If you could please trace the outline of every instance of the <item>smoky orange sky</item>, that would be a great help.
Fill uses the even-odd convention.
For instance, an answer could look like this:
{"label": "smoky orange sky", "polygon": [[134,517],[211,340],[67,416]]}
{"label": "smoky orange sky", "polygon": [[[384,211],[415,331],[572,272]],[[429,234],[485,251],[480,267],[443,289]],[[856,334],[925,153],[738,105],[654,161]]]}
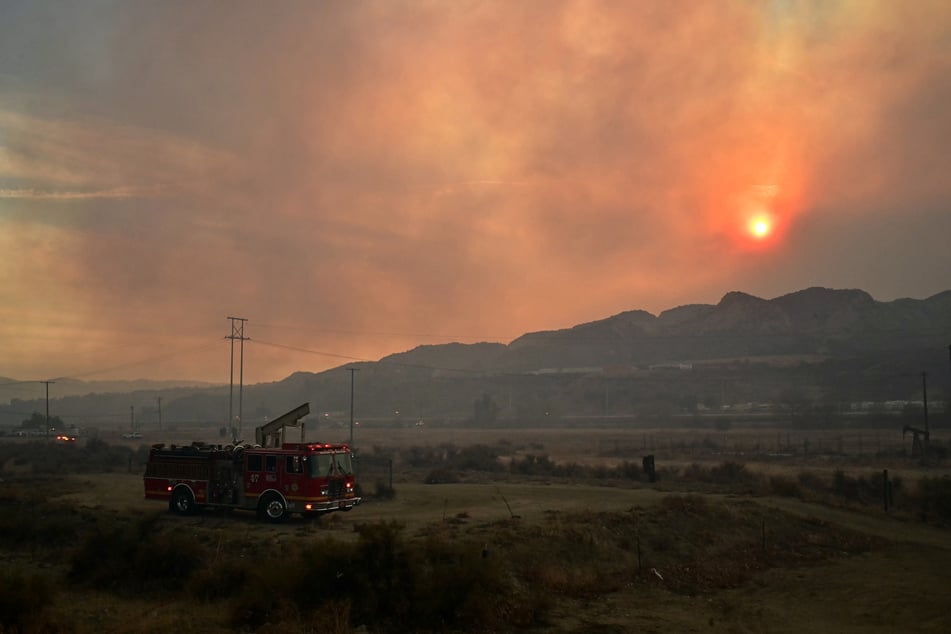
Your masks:
{"label": "smoky orange sky", "polygon": [[437,342],[509,341],[527,331],[562,328],[637,308],[655,313],[687,303],[714,303],[732,289],[770,298],[812,286],[865,289],[877,299],[924,298],[951,287],[951,7],[946,0],[514,1],[139,2],[3,1],[0,13],[0,375],[29,381],[53,378],[168,378],[228,382],[230,316],[246,317],[245,383],[278,380],[297,370],[315,371]]}

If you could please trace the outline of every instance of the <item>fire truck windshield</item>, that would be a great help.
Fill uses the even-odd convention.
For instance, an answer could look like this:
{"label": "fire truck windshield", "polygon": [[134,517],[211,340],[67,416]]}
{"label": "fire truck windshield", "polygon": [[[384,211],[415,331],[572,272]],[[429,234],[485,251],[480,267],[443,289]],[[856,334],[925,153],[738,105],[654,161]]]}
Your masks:
{"label": "fire truck windshield", "polygon": [[313,478],[332,476],[350,475],[352,472],[351,458],[349,452],[342,452],[338,453],[322,453],[315,455],[312,459],[308,461],[309,476]]}

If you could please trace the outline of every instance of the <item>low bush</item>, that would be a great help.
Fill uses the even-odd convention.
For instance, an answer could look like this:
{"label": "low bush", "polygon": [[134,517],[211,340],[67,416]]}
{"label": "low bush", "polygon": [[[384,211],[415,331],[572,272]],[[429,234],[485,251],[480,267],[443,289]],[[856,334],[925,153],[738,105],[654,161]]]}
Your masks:
{"label": "low bush", "polygon": [[57,504],[50,504],[42,499],[12,497],[0,501],[0,543],[5,550],[18,551],[42,549],[60,550],[65,545],[74,543],[86,530],[88,519],[84,514],[74,509]]}
{"label": "low bush", "polygon": [[143,446],[136,450],[120,445],[111,445],[100,439],[92,438],[84,442],[69,444],[54,444],[48,441],[41,441],[25,443],[8,443],[0,444],[0,465],[8,463],[21,466],[28,465],[34,475],[105,472],[124,472],[132,468],[137,469],[146,461],[148,448]]}
{"label": "low bush", "polygon": [[735,483],[746,483],[753,480],[754,476],[751,472],[747,470],[745,464],[727,461],[710,469],[710,475],[714,482],[730,484]]}
{"label": "low bush", "polygon": [[802,471],[797,475],[797,480],[802,490],[820,493],[826,493],[831,490],[829,483],[816,473],[808,471]]}
{"label": "low bush", "polygon": [[202,600],[211,602],[230,598],[239,595],[248,584],[258,566],[247,560],[239,560],[223,557],[214,559],[210,563],[193,572],[185,584],[188,593]]}
{"label": "low bush", "polygon": [[69,580],[94,588],[111,591],[124,596],[135,594],[178,591],[194,572],[205,565],[206,554],[202,546],[185,534],[157,531],[158,513],[131,523],[100,527],[85,538],[70,560]]}
{"label": "low bush", "polygon": [[803,492],[799,482],[790,478],[782,476],[771,476],[769,479],[769,490],[775,495],[786,497],[803,498]]}
{"label": "low bush", "polygon": [[428,473],[424,481],[427,484],[444,484],[459,482],[459,476],[455,473],[446,469],[434,469]]}
{"label": "low bush", "polygon": [[686,512],[697,514],[704,514],[708,509],[708,504],[707,500],[704,496],[696,494],[686,494],[682,495],[668,495],[661,499],[660,504],[663,509],[671,511]]}
{"label": "low bush", "polygon": [[509,467],[511,473],[520,475],[556,477],[575,479],[610,480],[646,481],[647,477],[641,464],[634,462],[624,461],[618,465],[611,467],[604,465],[581,465],[573,462],[565,463],[556,463],[547,455],[526,454],[522,457],[513,459]]}
{"label": "low bush", "polygon": [[918,481],[916,490],[911,498],[917,513],[921,518],[927,521],[936,521],[940,523],[946,523],[951,522],[951,478],[945,477],[929,477]]}
{"label": "low bush", "polygon": [[25,573],[5,568],[0,571],[0,631],[20,632],[46,629],[41,625],[44,609],[54,601],[57,591],[49,579],[42,575]]}
{"label": "low bush", "polygon": [[867,477],[863,476],[853,477],[838,469],[833,475],[832,492],[837,496],[849,502],[865,505],[878,504],[882,498],[884,485],[883,476],[880,472],[874,472]]}
{"label": "low bush", "polygon": [[436,448],[413,446],[401,451],[402,460],[412,468],[424,468],[461,471],[473,471],[498,472],[504,469],[499,457],[504,450],[502,446],[474,445],[459,448],[450,443],[445,443]]}
{"label": "low bush", "polygon": [[[230,591],[235,598],[231,613],[231,626],[256,629],[267,623],[278,626],[305,623],[328,611],[337,615],[336,624],[344,623],[342,610],[346,610],[346,623],[362,624],[385,631],[438,631],[466,629],[493,629],[506,621],[498,606],[510,593],[502,568],[503,560],[484,557],[482,545],[474,542],[451,542],[435,536],[422,542],[403,540],[401,524],[389,522],[359,525],[357,543],[327,540],[302,546],[273,566],[242,566],[235,570],[220,566],[208,575],[232,574],[243,579],[238,588],[219,587],[215,592]],[[205,576],[203,572],[193,577],[193,586]]]}
{"label": "low bush", "polygon": [[375,481],[374,497],[381,499],[393,499],[396,494],[396,490],[387,483],[379,479]]}
{"label": "low bush", "polygon": [[510,466],[511,472],[522,475],[552,475],[555,470],[555,465],[547,455],[541,455],[527,454],[520,459],[513,459]]}

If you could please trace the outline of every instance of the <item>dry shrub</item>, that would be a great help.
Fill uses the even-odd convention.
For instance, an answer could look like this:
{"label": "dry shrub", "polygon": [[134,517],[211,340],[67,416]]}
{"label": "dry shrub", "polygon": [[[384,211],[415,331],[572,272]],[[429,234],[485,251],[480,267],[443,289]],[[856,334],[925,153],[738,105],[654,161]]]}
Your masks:
{"label": "dry shrub", "polygon": [[701,514],[705,513],[710,509],[706,498],[697,494],[685,494],[683,495],[668,495],[661,499],[660,504],[661,508],[668,511],[685,512],[697,514]]}
{"label": "dry shrub", "polygon": [[73,581],[95,588],[111,591],[124,596],[142,593],[179,591],[190,575],[205,565],[206,552],[191,536],[161,532],[157,526],[159,513],[141,518],[132,524],[119,522],[102,526],[87,536],[72,555],[68,577]]}
{"label": "dry shrub", "polygon": [[951,523],[951,478],[946,477],[927,477],[919,480],[915,491],[910,497],[910,501],[919,517],[924,521],[935,521],[941,524]]}
{"label": "dry shrub", "polygon": [[769,479],[769,491],[775,495],[786,497],[803,498],[803,493],[802,488],[798,482],[790,478],[783,476],[771,476]]}
{"label": "dry shrub", "polygon": [[426,476],[425,481],[426,484],[449,484],[459,482],[460,478],[455,472],[445,469],[434,469]]}
{"label": "dry shrub", "polygon": [[375,483],[374,496],[379,499],[384,499],[388,500],[394,498],[396,494],[396,490],[391,486],[382,480],[378,479]]}
{"label": "dry shrub", "polygon": [[351,603],[348,599],[338,601],[327,601],[322,604],[320,610],[312,614],[308,621],[306,631],[311,634],[350,634],[354,631],[350,621]]}
{"label": "dry shrub", "polygon": [[43,611],[55,598],[57,591],[49,579],[42,575],[25,573],[6,568],[0,571],[0,631],[20,632],[43,631],[47,629]]}
{"label": "dry shrub", "polygon": [[747,582],[758,571],[765,567],[765,562],[756,549],[744,548],[685,563],[678,562],[663,566],[661,572],[665,587],[678,593],[691,595],[723,589],[737,587]]}
{"label": "dry shrub", "polygon": [[541,561],[526,572],[525,577],[531,583],[539,590],[560,593],[566,593],[570,588],[568,571],[562,564],[555,562],[549,562]]}
{"label": "dry shrub", "polygon": [[230,598],[240,593],[251,577],[256,564],[246,560],[224,559],[217,560],[195,572],[188,581],[186,586],[188,594],[205,601],[216,601]]}
{"label": "dry shrub", "polygon": [[800,486],[804,491],[810,491],[820,493],[825,493],[829,491],[829,486],[828,482],[814,472],[807,471],[803,471],[798,474],[797,480]]}

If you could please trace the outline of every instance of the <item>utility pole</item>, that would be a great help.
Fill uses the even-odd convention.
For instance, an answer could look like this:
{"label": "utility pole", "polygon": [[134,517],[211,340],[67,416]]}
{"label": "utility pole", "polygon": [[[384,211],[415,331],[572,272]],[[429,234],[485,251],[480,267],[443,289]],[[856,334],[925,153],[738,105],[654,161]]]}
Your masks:
{"label": "utility pole", "polygon": [[162,397],[157,397],[158,413],[158,428],[160,432],[162,429],[162,411],[161,409]]}
{"label": "utility pole", "polygon": [[56,382],[48,380],[46,381],[41,381],[45,384],[46,396],[46,417],[45,434],[48,438],[50,430],[49,403],[49,385]]}
{"label": "utility pole", "polygon": [[234,343],[236,339],[240,341],[239,400],[238,429],[233,439],[235,442],[240,439],[241,432],[243,397],[243,349],[244,341],[250,339],[244,336],[244,329],[245,323],[249,320],[239,317],[229,317],[226,318],[231,320],[231,335],[224,337],[231,340],[231,362],[229,386],[229,420],[228,425],[230,429],[233,425],[233,392],[234,358]]}
{"label": "utility pole", "polygon": [[360,370],[357,368],[348,368],[351,374],[351,382],[350,405],[350,439],[349,441],[351,452],[353,451],[353,438],[354,416],[354,382],[355,372]]}
{"label": "utility pole", "polygon": [[906,424],[903,429],[903,438],[906,433],[911,432],[913,435],[912,452],[912,456],[919,456],[923,462],[927,460],[929,454],[930,440],[930,429],[928,415],[927,382],[927,372],[921,371],[922,385],[922,399],[923,407],[924,429],[916,428]]}

